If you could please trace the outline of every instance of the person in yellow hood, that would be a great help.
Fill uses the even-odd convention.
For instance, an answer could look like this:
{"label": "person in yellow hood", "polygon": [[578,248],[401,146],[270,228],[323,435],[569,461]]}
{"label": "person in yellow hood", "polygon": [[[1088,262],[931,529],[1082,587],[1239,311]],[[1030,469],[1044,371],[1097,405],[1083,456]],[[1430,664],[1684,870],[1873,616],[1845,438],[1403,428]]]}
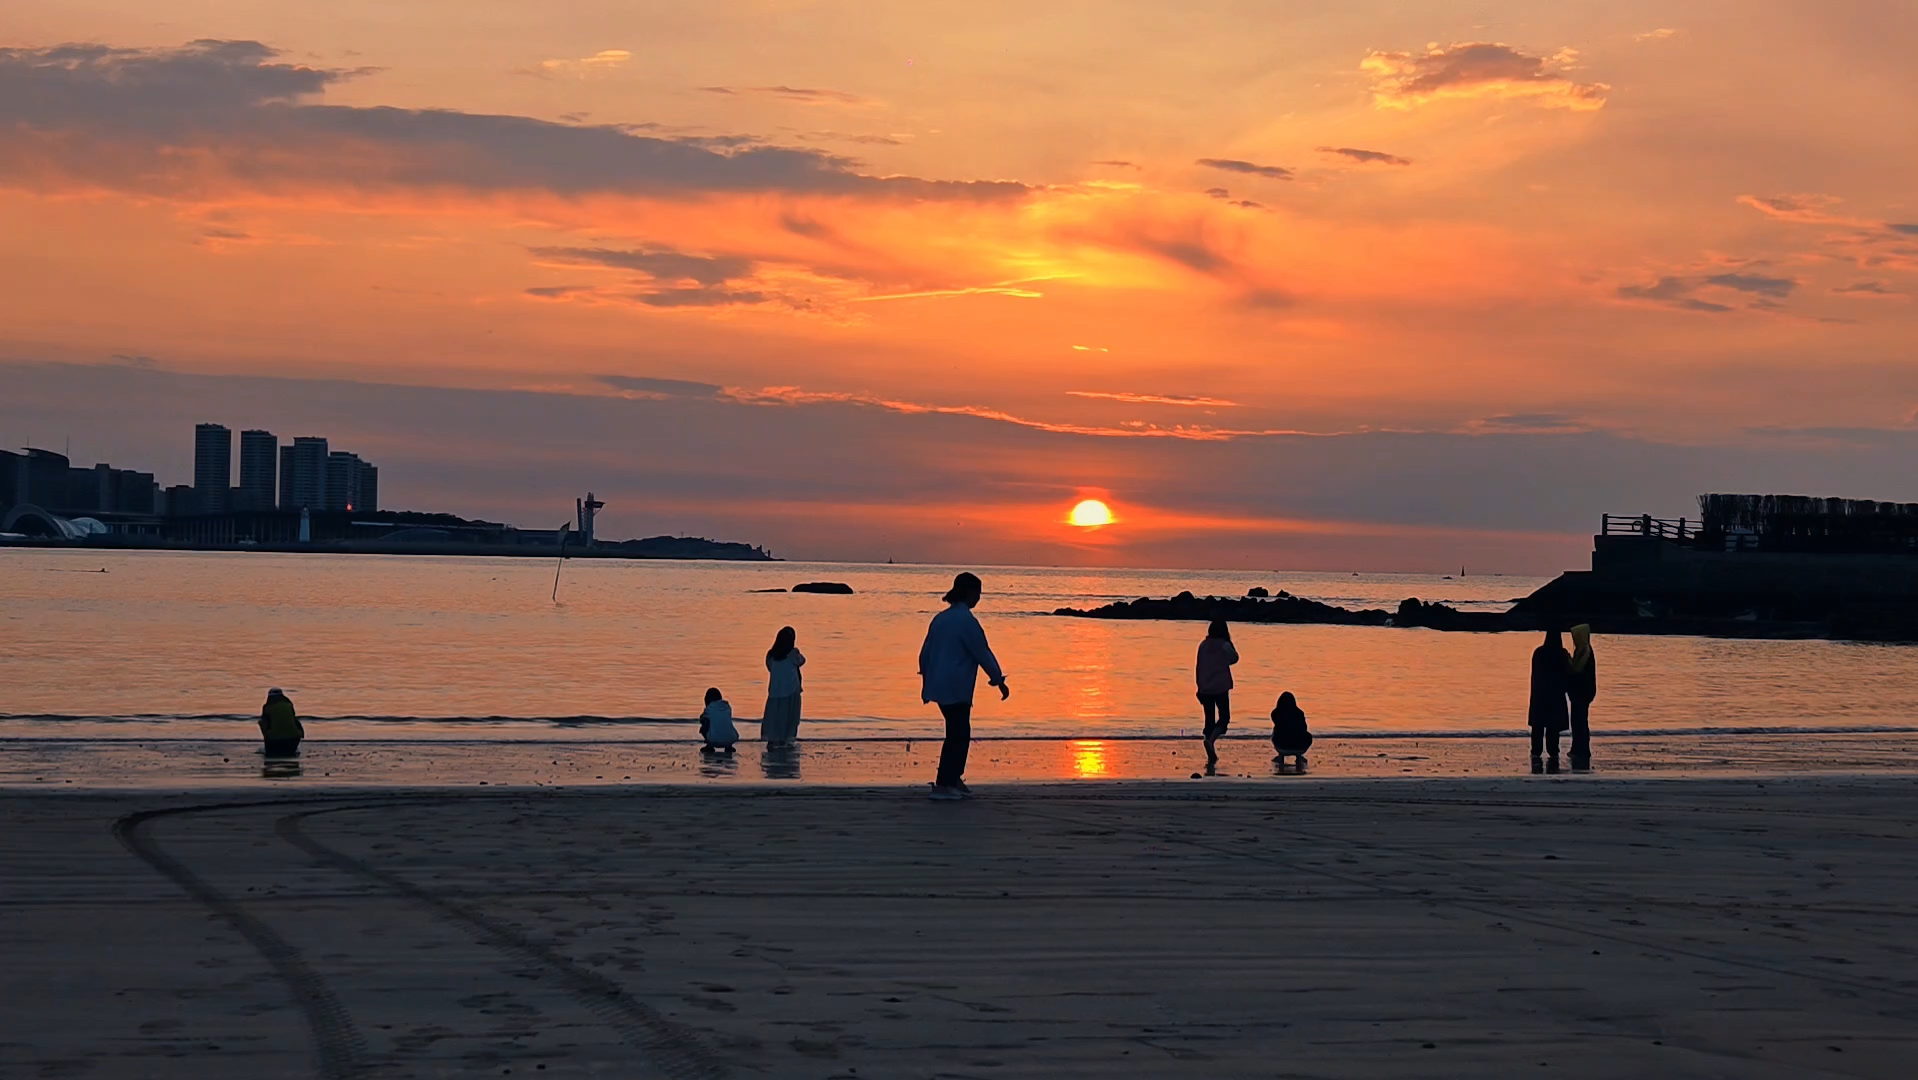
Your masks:
{"label": "person in yellow hood", "polygon": [[293,705],[281,688],[271,688],[263,705],[258,723],[264,740],[264,752],[266,757],[282,757],[296,755],[305,732]]}

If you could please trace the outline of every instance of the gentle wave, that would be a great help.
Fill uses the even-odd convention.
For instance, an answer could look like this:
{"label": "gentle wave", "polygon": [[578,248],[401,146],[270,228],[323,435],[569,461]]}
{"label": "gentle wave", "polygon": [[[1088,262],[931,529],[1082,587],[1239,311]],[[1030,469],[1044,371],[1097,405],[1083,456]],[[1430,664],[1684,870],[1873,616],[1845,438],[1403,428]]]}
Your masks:
{"label": "gentle wave", "polygon": [[[437,717],[425,716],[344,714],[336,716],[301,714],[302,721],[315,723],[358,722],[408,724],[462,724],[509,723],[565,726],[595,724],[686,724],[695,719],[687,717],[616,717],[591,715],[571,716],[532,716],[486,715]],[[225,722],[252,721],[258,718],[258,713],[122,714],[0,714],[0,722],[30,722],[147,723],[212,721]],[[806,717],[808,722],[831,723],[836,721]]]}

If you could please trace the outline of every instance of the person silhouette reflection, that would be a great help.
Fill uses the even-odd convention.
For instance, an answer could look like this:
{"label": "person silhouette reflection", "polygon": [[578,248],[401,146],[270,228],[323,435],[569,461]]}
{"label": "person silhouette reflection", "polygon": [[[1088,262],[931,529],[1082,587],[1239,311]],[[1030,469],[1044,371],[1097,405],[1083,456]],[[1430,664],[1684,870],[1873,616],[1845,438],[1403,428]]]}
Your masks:
{"label": "person silhouette reflection", "polygon": [[783,780],[801,780],[801,752],[797,744],[786,744],[781,746],[762,745],[760,763],[763,775],[766,779]]}
{"label": "person silhouette reflection", "polygon": [[262,762],[261,778],[267,780],[286,780],[301,777],[302,767],[299,757],[268,757]]}

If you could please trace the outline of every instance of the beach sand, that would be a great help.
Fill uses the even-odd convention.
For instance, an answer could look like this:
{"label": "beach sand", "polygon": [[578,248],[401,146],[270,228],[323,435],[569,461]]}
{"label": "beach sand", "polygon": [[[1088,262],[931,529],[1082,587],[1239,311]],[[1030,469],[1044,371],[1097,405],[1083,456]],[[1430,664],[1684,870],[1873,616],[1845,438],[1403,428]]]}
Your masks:
{"label": "beach sand", "polygon": [[395,789],[153,793],[1,792],[0,1077],[1432,1077],[1437,1076],[1906,1077],[1918,1055],[1917,777],[1856,775],[1754,778],[1543,778],[998,785],[968,803],[930,804],[919,787],[661,786],[554,790]]}

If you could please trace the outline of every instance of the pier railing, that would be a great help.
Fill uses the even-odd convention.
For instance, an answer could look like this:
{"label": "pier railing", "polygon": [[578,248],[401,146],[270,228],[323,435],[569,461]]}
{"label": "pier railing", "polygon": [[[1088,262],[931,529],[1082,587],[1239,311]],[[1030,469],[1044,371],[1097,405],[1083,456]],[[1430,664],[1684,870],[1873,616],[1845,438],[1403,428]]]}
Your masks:
{"label": "pier railing", "polygon": [[1602,518],[1602,536],[1645,536],[1680,541],[1696,540],[1702,531],[1700,522],[1686,518],[1672,519],[1663,519],[1645,515],[1626,516],[1605,514]]}

